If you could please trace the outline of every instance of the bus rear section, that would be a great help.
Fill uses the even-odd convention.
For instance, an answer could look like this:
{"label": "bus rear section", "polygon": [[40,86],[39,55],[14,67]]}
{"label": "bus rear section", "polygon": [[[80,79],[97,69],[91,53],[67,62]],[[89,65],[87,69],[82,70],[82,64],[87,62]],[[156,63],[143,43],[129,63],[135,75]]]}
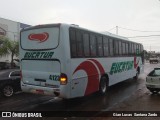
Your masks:
{"label": "bus rear section", "polygon": [[[59,48],[60,34],[60,27],[58,26],[40,26],[36,27],[32,27],[21,31],[20,51],[21,67],[21,71],[22,75],[21,82],[22,91],[27,92],[41,94],[47,95],[60,96],[60,86],[66,84],[67,77],[63,74],[61,72],[61,63],[60,56],[61,52]],[[59,80],[61,79],[62,81]]]}

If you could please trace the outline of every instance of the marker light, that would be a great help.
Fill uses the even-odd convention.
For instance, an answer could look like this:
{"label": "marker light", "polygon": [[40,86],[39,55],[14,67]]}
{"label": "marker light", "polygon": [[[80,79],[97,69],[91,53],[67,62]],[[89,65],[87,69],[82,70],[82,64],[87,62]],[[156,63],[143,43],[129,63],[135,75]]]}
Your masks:
{"label": "marker light", "polygon": [[67,79],[67,75],[63,73],[61,73],[60,80],[60,84],[62,85],[66,85],[68,80]]}

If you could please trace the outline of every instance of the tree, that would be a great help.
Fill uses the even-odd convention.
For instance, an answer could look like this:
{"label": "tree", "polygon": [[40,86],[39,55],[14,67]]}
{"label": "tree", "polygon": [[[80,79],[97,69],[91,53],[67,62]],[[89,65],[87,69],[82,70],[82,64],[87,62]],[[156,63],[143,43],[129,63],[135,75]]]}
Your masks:
{"label": "tree", "polygon": [[15,55],[17,57],[19,53],[19,45],[18,41],[13,41],[6,37],[0,36],[0,57],[11,55],[11,66],[12,68],[14,64],[13,59]]}

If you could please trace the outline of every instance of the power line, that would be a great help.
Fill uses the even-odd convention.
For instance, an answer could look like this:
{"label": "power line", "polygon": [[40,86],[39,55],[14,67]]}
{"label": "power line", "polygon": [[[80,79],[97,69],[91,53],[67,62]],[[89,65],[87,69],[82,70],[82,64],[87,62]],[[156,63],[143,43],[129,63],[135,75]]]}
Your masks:
{"label": "power line", "polygon": [[108,32],[116,28],[117,27],[114,27],[112,28],[106,31],[108,31]]}
{"label": "power line", "polygon": [[146,36],[139,36],[127,37],[128,38],[132,38],[145,37],[155,37],[160,36],[160,35],[148,35]]}
{"label": "power line", "polygon": [[119,27],[119,28],[132,31],[141,32],[160,32],[160,31],[146,31],[140,30],[130,29],[117,26]]}
{"label": "power line", "polygon": [[[108,32],[114,29],[117,29],[117,34],[118,32],[118,28],[119,28],[131,31],[142,32],[160,32],[160,31],[148,31],[138,30],[125,28],[117,26],[115,27],[114,27],[108,30]],[[144,36],[138,36],[126,37],[127,38],[143,38],[156,37],[160,37],[160,35],[148,35]]]}

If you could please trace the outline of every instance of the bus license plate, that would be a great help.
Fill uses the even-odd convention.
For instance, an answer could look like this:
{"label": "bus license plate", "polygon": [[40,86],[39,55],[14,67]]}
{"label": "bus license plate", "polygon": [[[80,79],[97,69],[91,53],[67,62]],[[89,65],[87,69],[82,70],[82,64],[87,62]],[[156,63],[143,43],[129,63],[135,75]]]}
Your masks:
{"label": "bus license plate", "polygon": [[39,94],[44,94],[44,90],[36,90],[36,93]]}

